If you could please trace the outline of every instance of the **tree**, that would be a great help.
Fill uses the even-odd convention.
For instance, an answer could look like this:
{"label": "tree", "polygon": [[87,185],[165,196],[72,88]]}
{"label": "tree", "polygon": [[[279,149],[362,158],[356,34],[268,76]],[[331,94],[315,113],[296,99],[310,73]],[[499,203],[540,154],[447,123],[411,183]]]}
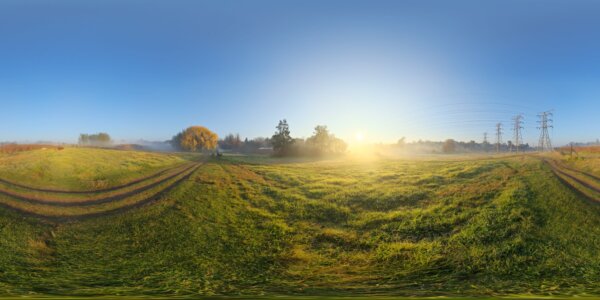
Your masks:
{"label": "tree", "polygon": [[406,139],[407,138],[404,137],[400,138],[397,142],[397,146],[400,147],[404,147],[406,144]]}
{"label": "tree", "polygon": [[340,154],[345,153],[347,149],[347,145],[346,142],[341,139],[337,138],[336,137],[332,135],[331,137],[330,146],[330,151],[335,154]]}
{"label": "tree", "polygon": [[329,132],[327,126],[321,125],[317,125],[315,128],[313,136],[312,136],[307,139],[307,144],[314,146],[319,153],[323,153],[328,152],[329,148],[330,138]]}
{"label": "tree", "polygon": [[218,142],[218,138],[217,134],[202,126],[191,126],[174,136],[171,142],[174,147],[182,150],[195,152],[205,150],[211,150],[216,148]]}
{"label": "tree", "polygon": [[286,119],[284,119],[279,121],[279,123],[276,128],[277,129],[271,139],[271,143],[276,154],[280,155],[284,155],[288,153],[290,148],[293,143],[293,140],[290,134],[289,126]]}
{"label": "tree", "polygon": [[106,133],[98,133],[96,136],[96,140],[101,144],[107,144],[111,143],[111,140],[110,135],[109,135]]}
{"label": "tree", "polygon": [[329,133],[327,126],[321,125],[317,125],[315,129],[313,136],[309,137],[306,142],[310,146],[314,147],[316,154],[340,154],[345,152],[347,147],[346,143],[342,140]]}
{"label": "tree", "polygon": [[81,145],[88,145],[90,140],[89,139],[89,135],[87,134],[80,134],[78,143]]}
{"label": "tree", "polygon": [[455,151],[456,147],[456,142],[452,139],[447,139],[444,143],[442,147],[442,151],[445,153],[452,153]]}
{"label": "tree", "polygon": [[241,147],[242,145],[242,141],[239,134],[228,134],[223,140],[219,142],[220,147],[224,149],[237,149]]}
{"label": "tree", "polygon": [[98,133],[96,134],[80,134],[79,139],[79,141],[78,141],[80,145],[95,146],[109,146],[112,142],[110,135],[106,133]]}

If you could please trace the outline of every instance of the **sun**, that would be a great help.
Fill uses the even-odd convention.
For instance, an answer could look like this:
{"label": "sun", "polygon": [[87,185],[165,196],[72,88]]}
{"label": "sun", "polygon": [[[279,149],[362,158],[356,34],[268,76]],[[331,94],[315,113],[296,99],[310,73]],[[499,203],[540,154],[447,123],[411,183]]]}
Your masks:
{"label": "sun", "polygon": [[356,141],[360,142],[364,141],[365,137],[364,133],[361,131],[359,131],[355,133],[355,137]]}

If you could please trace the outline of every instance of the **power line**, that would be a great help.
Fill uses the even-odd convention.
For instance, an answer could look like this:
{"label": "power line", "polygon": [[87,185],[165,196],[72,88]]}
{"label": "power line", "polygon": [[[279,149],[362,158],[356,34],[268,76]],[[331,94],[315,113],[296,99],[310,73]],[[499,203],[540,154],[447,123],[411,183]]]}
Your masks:
{"label": "power line", "polygon": [[550,111],[546,111],[536,115],[541,119],[537,121],[540,125],[536,128],[541,129],[540,136],[538,144],[538,151],[552,151],[552,147],[550,137],[548,131],[548,127],[553,128],[552,121],[554,120],[551,118],[554,114]]}

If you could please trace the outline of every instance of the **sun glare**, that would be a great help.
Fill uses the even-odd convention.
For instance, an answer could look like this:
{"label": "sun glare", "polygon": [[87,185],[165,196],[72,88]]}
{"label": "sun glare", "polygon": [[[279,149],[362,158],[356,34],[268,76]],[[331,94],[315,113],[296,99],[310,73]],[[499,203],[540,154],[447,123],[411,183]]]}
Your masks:
{"label": "sun glare", "polygon": [[356,132],[355,136],[355,140],[359,142],[360,142],[364,141],[365,137],[364,133],[361,131],[357,131],[359,132]]}

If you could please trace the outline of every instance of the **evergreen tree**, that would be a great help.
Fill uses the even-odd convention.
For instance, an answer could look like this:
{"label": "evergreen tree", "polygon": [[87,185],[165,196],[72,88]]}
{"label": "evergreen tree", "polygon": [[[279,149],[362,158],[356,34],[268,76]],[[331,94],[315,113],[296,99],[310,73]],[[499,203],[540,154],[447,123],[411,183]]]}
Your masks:
{"label": "evergreen tree", "polygon": [[276,128],[277,129],[275,133],[272,137],[271,141],[274,150],[277,155],[285,155],[289,153],[290,148],[293,143],[293,140],[290,134],[289,126],[286,119],[284,119],[279,121],[279,123]]}

